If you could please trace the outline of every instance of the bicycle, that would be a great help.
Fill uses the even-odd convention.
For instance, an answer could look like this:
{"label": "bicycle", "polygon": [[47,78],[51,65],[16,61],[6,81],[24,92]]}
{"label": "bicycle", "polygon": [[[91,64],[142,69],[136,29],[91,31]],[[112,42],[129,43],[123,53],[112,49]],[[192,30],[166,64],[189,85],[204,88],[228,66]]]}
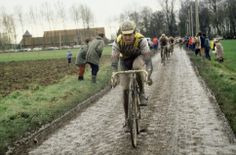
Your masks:
{"label": "bicycle", "polygon": [[165,64],[165,62],[168,56],[168,52],[167,45],[163,46],[161,46],[161,64],[162,62],[164,66]]}
{"label": "bicycle", "polygon": [[145,75],[145,82],[147,82],[148,74],[148,72],[144,70],[130,70],[126,71],[119,71],[114,73],[111,79],[111,83],[113,87],[116,82],[117,75],[122,74],[129,74],[130,78],[129,84],[128,103],[128,125],[130,132],[132,145],[135,149],[137,146],[137,137],[140,132],[139,122],[141,118],[140,101],[140,92],[138,83],[136,79],[136,73],[144,73]]}

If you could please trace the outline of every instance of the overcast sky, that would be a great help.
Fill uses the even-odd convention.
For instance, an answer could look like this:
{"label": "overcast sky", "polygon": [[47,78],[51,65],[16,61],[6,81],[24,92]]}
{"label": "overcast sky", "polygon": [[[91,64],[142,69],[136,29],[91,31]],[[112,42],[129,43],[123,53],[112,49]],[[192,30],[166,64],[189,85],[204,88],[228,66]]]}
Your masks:
{"label": "overcast sky", "polygon": [[[114,23],[114,19],[117,19],[121,13],[123,13],[128,10],[132,11],[135,10],[139,11],[139,9],[144,7],[145,6],[149,7],[153,10],[151,11],[161,10],[160,1],[161,0],[46,0],[0,0],[0,10],[2,7],[6,8],[7,12],[14,12],[14,9],[16,5],[21,6],[24,11],[28,11],[30,7],[36,8],[41,6],[40,5],[45,2],[53,4],[52,5],[59,1],[63,3],[68,10],[72,5],[79,4],[85,4],[91,9],[94,16],[94,27],[96,27],[100,26],[105,27],[105,29],[107,37],[110,37],[111,33],[114,33],[118,28],[119,23],[115,22]],[[39,30],[36,32],[31,32],[33,36],[38,36],[43,35],[41,31]],[[30,26],[25,25],[24,27],[30,31]],[[177,1],[175,5],[178,5]]]}

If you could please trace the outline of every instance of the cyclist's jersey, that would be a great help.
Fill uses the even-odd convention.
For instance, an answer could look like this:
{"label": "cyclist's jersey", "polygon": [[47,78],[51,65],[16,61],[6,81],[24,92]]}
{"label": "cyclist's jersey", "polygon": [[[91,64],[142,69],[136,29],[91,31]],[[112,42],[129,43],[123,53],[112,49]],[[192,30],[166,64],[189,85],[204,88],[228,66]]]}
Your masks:
{"label": "cyclist's jersey", "polygon": [[161,37],[160,40],[160,45],[162,46],[166,46],[168,42],[168,38],[166,37]]}
{"label": "cyclist's jersey", "polygon": [[116,68],[117,68],[119,59],[122,61],[126,61],[127,60],[132,61],[137,57],[140,55],[143,55],[145,60],[151,59],[150,58],[150,50],[148,46],[148,42],[147,41],[142,34],[136,32],[135,34],[134,43],[132,44],[125,44],[124,39],[123,41],[122,35],[119,35],[115,41],[114,42],[112,48],[112,66]]}
{"label": "cyclist's jersey", "polygon": [[174,43],[174,39],[175,38],[171,37],[169,39],[170,44],[173,44]]}
{"label": "cyclist's jersey", "polygon": [[134,42],[133,44],[125,44],[121,35],[119,35],[113,45],[112,52],[115,53],[120,53],[120,58],[124,60],[125,59],[130,59],[135,58],[140,55],[144,53],[149,51],[148,44],[146,40],[143,35],[139,33],[135,33],[135,37]]}

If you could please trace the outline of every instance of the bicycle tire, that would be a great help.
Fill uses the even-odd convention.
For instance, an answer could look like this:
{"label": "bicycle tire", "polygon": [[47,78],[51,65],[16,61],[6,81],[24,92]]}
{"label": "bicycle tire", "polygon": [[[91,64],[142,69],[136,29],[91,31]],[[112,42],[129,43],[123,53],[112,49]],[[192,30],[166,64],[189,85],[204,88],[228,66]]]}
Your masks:
{"label": "bicycle tire", "polygon": [[135,96],[135,100],[136,112],[136,117],[135,115],[136,121],[136,126],[137,134],[141,133],[140,132],[140,129],[139,122],[141,118],[141,110],[139,104],[140,106],[140,96],[138,90],[137,92],[138,87],[136,90]]}
{"label": "bicycle tire", "polygon": [[164,48],[163,55],[163,65],[165,65],[166,57],[166,50]]}
{"label": "bicycle tire", "polygon": [[137,124],[136,124],[137,122],[135,116],[135,111],[134,107],[135,109],[134,104],[135,106],[134,101],[135,103],[134,98],[134,94],[133,90],[130,90],[129,95],[128,111],[128,122],[130,131],[131,139],[132,146],[135,148],[137,145]]}

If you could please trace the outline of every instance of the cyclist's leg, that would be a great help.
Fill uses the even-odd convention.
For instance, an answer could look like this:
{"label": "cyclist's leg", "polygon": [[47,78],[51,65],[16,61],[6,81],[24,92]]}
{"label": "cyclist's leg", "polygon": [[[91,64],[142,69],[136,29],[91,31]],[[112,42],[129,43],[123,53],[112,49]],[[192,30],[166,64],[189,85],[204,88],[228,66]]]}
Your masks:
{"label": "cyclist's leg", "polygon": [[168,50],[167,46],[165,46],[164,55],[165,55],[165,59],[168,59]]}
{"label": "cyclist's leg", "polygon": [[[141,98],[140,97],[141,103],[142,105],[146,105],[147,103],[147,99],[145,94],[144,85],[144,78],[145,78],[143,73],[138,73],[136,79],[137,77],[137,81],[139,86]],[[133,69],[136,70],[145,70],[146,68],[145,62],[144,61],[143,56],[139,56],[134,60],[133,65]]]}
{"label": "cyclist's leg", "polygon": [[164,56],[163,58],[164,54],[164,48],[165,47],[161,46],[161,60],[162,64],[163,62]]}
{"label": "cyclist's leg", "polygon": [[167,48],[167,59],[169,59],[170,55],[170,45],[168,43],[166,50]]}
{"label": "cyclist's leg", "polygon": [[128,86],[129,88],[129,76],[124,74],[121,74],[120,77],[120,83],[122,87],[123,95],[122,93],[123,100],[122,98],[123,105],[125,116],[125,120],[124,127],[126,127],[127,129],[128,125],[127,127],[128,111],[128,102],[129,90]]}
{"label": "cyclist's leg", "polygon": [[85,64],[80,64],[79,67],[79,71],[78,75],[79,73],[78,80],[84,80]]}

